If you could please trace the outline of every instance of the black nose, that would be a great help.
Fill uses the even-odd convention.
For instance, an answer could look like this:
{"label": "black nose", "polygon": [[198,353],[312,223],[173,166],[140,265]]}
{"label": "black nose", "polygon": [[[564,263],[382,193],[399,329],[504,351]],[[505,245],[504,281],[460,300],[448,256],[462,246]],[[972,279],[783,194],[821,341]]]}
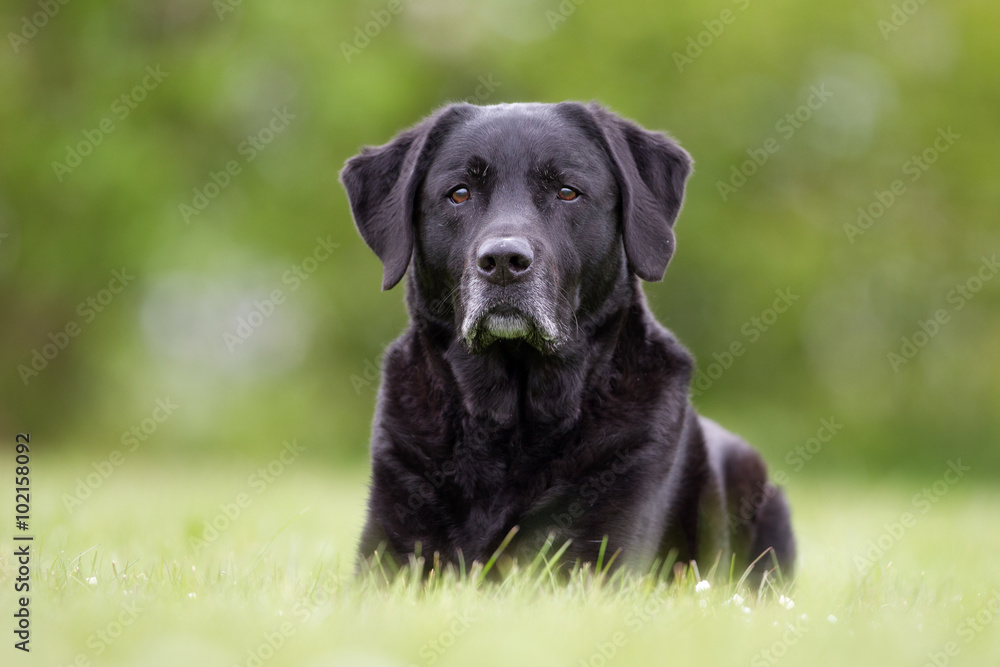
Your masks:
{"label": "black nose", "polygon": [[481,244],[478,251],[477,263],[480,274],[493,283],[503,284],[520,279],[528,274],[534,258],[532,248],[526,239],[519,237],[502,237],[488,239]]}

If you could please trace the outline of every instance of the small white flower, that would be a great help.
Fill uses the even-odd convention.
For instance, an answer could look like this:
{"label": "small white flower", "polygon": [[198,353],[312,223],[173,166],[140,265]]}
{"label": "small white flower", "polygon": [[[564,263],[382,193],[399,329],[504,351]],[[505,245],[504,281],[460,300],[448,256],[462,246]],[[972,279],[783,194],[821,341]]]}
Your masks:
{"label": "small white flower", "polygon": [[197,598],[197,594],[194,592],[192,592],[188,594],[188,598],[192,599],[196,599]]}
{"label": "small white flower", "polygon": [[791,610],[795,604],[793,600],[782,595],[781,595],[779,599],[778,603],[787,609],[787,610]]}
{"label": "small white flower", "polygon": [[833,623],[831,624],[836,624],[838,620],[837,617],[831,614],[827,618],[828,622]]}
{"label": "small white flower", "polygon": [[97,585],[98,581],[96,577],[91,577],[87,579],[87,583],[90,585]]}
{"label": "small white flower", "polygon": [[743,604],[744,602],[744,598],[737,593],[732,596],[731,600],[734,604],[738,606]]}
{"label": "small white flower", "polygon": [[742,609],[743,613],[748,614],[752,613],[751,612],[751,610],[749,607],[745,606],[743,606]]}
{"label": "small white flower", "polygon": [[696,592],[702,593],[710,589],[712,584],[706,580],[702,580],[697,583],[695,587]]}

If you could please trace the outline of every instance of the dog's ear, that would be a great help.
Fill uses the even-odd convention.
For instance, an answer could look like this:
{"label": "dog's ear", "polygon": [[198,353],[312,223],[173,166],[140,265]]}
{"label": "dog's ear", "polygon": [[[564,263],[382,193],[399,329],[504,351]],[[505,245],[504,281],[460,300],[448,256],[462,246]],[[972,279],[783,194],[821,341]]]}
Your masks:
{"label": "dog's ear", "polygon": [[444,108],[415,126],[398,134],[391,142],[379,147],[365,147],[360,154],[348,160],[340,175],[340,179],[347,192],[356,226],[363,239],[383,263],[383,290],[391,289],[401,280],[410,262],[413,249],[416,202],[417,193],[433,154],[450,126],[470,111],[469,105],[453,105]]}
{"label": "dog's ear", "polygon": [[648,131],[592,102],[589,106],[576,105],[576,112],[589,114],[599,133],[599,139],[609,154],[622,197],[622,230],[624,246],[630,269],[645,281],[661,281],[674,251],[675,243],[672,227],[681,209],[686,181],[691,171],[692,160],[688,153],[669,137],[661,133]]}

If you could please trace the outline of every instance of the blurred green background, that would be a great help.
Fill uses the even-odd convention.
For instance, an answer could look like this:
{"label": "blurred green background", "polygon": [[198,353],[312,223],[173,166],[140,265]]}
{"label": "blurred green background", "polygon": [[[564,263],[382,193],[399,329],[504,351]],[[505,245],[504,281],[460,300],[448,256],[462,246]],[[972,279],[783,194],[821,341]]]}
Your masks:
{"label": "blurred green background", "polygon": [[[696,355],[704,372],[697,408],[753,440],[777,470],[804,475],[936,475],[959,456],[979,479],[1000,475],[1000,279],[991,263],[1000,245],[995,151],[1000,142],[1000,42],[989,28],[1000,20],[1000,5],[980,1],[803,3],[799,2],[625,3],[516,0],[298,3],[171,0],[61,4],[15,1],[0,8],[5,37],[0,53],[0,433],[28,432],[49,451],[101,458],[133,441],[147,457],[270,456],[290,437],[308,445],[314,463],[358,468],[365,463],[380,352],[406,325],[402,288],[380,294],[380,264],[356,235],[337,173],[364,144],[380,144],[445,102],[598,100],[649,128],[667,130],[695,157],[696,168],[677,228],[679,249],[663,283],[646,286],[653,311]],[[829,443],[809,442],[827,419],[841,426]],[[769,312],[779,289],[797,298],[784,314]]]}

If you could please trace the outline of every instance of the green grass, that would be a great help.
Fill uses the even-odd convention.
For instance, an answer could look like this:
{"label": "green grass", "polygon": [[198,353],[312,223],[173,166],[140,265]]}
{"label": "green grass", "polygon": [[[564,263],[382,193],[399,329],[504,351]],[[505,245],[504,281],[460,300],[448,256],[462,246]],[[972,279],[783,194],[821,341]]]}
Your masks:
{"label": "green grass", "polygon": [[[653,577],[631,574],[608,582],[588,569],[555,584],[543,562],[515,573],[501,584],[477,583],[476,575],[420,578],[400,577],[391,586],[351,576],[353,548],[364,516],[365,471],[339,471],[297,461],[258,495],[246,479],[258,465],[240,460],[161,463],[128,459],[71,515],[60,499],[90,467],[89,461],[40,461],[33,470],[36,555],[32,596],[33,632],[30,657],[12,650],[9,629],[2,664],[63,665],[293,665],[305,667],[332,665],[638,665],[665,664],[772,665],[925,665],[931,652],[952,665],[994,665],[1000,655],[1000,598],[988,600],[1000,592],[1000,491],[967,479],[959,482],[923,515],[912,504],[912,496],[934,480],[870,484],[842,480],[792,479],[788,488],[800,542],[799,570],[794,583],[758,595],[717,580],[708,591],[696,592],[694,575],[670,586]],[[854,561],[908,510],[917,518],[867,574],[860,574]],[[191,546],[204,524],[242,492],[252,500],[230,527],[202,549]],[[0,610],[9,621],[13,606],[10,531],[5,525],[0,538]],[[271,652],[267,636],[282,646]],[[943,654],[951,641],[956,657]],[[251,658],[263,646],[264,661]],[[966,620],[979,614],[982,627]]]}

